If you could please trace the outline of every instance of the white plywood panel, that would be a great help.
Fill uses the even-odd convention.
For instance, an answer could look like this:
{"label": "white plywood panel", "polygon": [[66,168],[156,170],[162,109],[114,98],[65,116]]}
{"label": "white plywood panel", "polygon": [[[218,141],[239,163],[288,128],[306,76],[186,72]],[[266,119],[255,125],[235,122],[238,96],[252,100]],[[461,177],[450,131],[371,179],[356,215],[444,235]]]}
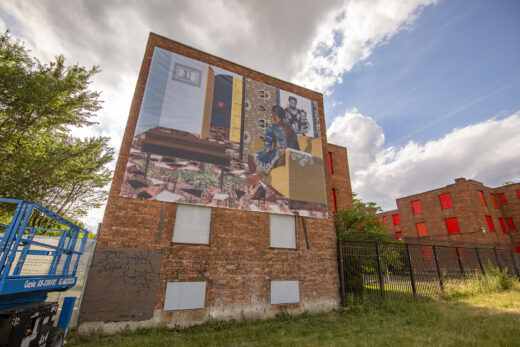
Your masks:
{"label": "white plywood panel", "polygon": [[295,220],[294,216],[271,214],[270,217],[270,247],[277,248],[291,248],[295,250],[296,246]]}
{"label": "white plywood panel", "polygon": [[168,282],[167,285],[164,306],[164,310],[178,310],[197,309],[204,308],[206,286],[206,282]]}
{"label": "white plywood panel", "polygon": [[175,220],[173,238],[173,242],[180,243],[205,244],[209,244],[209,240],[211,219],[211,208],[187,205],[178,205]]}
{"label": "white plywood panel", "polygon": [[299,303],[299,281],[271,281],[271,304],[278,304]]}

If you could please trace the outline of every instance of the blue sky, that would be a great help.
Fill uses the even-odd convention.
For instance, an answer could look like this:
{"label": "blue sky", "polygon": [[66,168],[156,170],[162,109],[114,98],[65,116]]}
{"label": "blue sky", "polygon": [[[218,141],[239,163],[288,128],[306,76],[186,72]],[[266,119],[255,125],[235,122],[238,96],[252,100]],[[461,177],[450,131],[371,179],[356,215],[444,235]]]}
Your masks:
{"label": "blue sky", "polygon": [[[393,209],[397,198],[450,184],[458,177],[478,180],[493,188],[509,180],[520,181],[520,38],[520,0],[460,0],[265,0],[261,1],[221,0],[130,2],[107,0],[57,1],[5,0],[0,2],[0,30],[9,29],[44,63],[64,54],[67,63],[86,66],[99,65],[103,71],[94,77],[92,88],[102,92],[103,108],[97,115],[98,126],[73,130],[76,136],[107,136],[115,150],[119,151],[149,31],[156,33],[256,70],[322,92],[324,99],[328,141],[347,147],[352,187],[364,201],[374,201],[385,209]],[[102,219],[104,207],[90,212],[85,221],[93,230]]]}
{"label": "blue sky", "polygon": [[520,1],[449,1],[443,0],[438,5],[425,8],[420,17],[409,30],[404,30],[377,48],[365,62],[360,62],[350,71],[343,75],[343,84],[335,85],[330,96],[325,101],[328,125],[336,115],[351,107],[356,107],[360,113],[370,115],[384,130],[387,145],[403,146],[411,139],[421,144],[442,136],[453,129],[486,120],[492,116],[499,118],[507,116],[520,108]]}

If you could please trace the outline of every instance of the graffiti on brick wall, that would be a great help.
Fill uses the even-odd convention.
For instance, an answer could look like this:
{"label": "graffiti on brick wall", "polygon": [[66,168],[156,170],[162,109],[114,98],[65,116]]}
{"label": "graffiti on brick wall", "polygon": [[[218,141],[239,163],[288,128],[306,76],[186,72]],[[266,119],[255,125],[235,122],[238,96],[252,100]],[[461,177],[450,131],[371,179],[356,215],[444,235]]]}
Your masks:
{"label": "graffiti on brick wall", "polygon": [[146,252],[141,250],[131,254],[123,253],[120,251],[107,251],[103,252],[101,262],[100,273],[105,273],[110,275],[113,280],[107,284],[107,287],[115,280],[131,281],[132,285],[149,287],[152,282],[157,280],[159,269],[154,268],[154,265]]}
{"label": "graffiti on brick wall", "polygon": [[161,261],[161,253],[149,250],[119,249],[97,249],[94,255],[80,318],[81,321],[110,321],[145,320],[152,317],[156,299]]}

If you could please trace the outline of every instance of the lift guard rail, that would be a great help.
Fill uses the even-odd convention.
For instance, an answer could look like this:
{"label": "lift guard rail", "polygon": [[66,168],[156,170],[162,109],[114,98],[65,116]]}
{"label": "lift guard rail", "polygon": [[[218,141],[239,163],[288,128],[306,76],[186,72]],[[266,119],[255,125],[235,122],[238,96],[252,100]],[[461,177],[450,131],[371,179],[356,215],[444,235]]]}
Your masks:
{"label": "lift guard rail", "polygon": [[[30,302],[43,301],[48,292],[65,290],[74,286],[76,282],[76,272],[81,254],[83,253],[89,232],[72,222],[64,218],[35,202],[0,198],[0,203],[17,205],[9,224],[0,223],[0,230],[5,229],[0,245],[0,309],[16,302],[21,304]],[[49,266],[43,273],[29,274],[24,269],[26,259],[32,256],[39,256],[46,259]],[[66,229],[48,228],[29,226],[31,215],[37,211],[50,220],[58,223]],[[52,231],[61,233],[57,245],[33,240],[36,232]]]}

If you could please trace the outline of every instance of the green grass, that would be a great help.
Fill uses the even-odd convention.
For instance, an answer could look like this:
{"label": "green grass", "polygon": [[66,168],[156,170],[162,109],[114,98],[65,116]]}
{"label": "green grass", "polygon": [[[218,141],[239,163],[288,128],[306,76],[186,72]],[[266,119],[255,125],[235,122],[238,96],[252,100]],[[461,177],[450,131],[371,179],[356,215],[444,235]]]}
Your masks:
{"label": "green grass", "polygon": [[516,284],[506,291],[471,294],[460,297],[440,298],[375,302],[351,305],[349,308],[321,314],[305,314],[298,316],[282,315],[274,319],[258,320],[249,320],[238,322],[212,322],[184,329],[169,329],[165,327],[146,329],[109,336],[97,335],[79,336],[73,331],[67,336],[68,346],[152,346],[175,345],[197,346],[206,345],[239,346],[262,346],[275,345],[304,346],[316,345],[385,346],[520,346],[520,285]]}

